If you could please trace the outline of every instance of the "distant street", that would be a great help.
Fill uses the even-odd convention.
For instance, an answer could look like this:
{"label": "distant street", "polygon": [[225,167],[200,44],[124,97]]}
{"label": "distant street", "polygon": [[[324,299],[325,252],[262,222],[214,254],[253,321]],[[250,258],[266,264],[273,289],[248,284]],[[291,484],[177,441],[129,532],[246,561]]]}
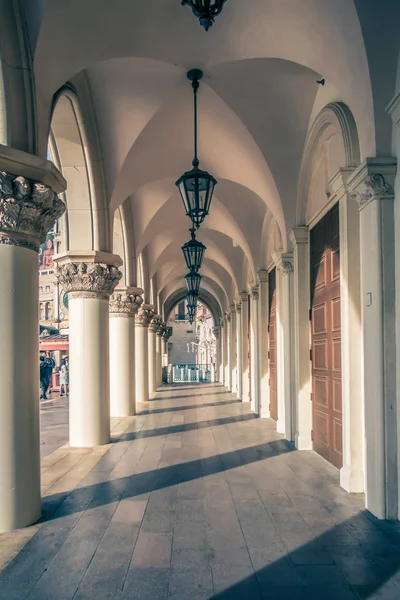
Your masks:
{"label": "distant street", "polygon": [[40,415],[41,443],[40,450],[42,459],[61,446],[68,441],[68,399],[61,397],[57,394],[48,394],[48,400],[40,400]]}

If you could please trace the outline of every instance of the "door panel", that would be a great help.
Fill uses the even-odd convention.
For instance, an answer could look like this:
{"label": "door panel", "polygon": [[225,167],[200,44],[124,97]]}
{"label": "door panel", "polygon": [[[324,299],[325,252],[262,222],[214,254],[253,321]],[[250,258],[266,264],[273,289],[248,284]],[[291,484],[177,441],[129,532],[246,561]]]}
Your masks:
{"label": "door panel", "polygon": [[269,360],[270,404],[270,417],[276,421],[278,417],[277,378],[277,339],[276,316],[276,270],[274,269],[269,274]]}
{"label": "door panel", "polygon": [[337,204],[311,231],[311,326],[312,348],[312,389],[313,411],[313,449],[340,469],[343,463],[342,450],[342,393],[341,370],[341,331],[340,308],[340,254],[339,231],[339,208]]}

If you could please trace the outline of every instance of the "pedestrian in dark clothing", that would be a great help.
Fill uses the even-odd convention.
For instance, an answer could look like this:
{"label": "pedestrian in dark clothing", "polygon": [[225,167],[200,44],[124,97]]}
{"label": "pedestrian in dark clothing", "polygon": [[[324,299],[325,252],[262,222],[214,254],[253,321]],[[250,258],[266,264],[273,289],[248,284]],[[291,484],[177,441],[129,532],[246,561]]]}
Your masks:
{"label": "pedestrian in dark clothing", "polygon": [[46,353],[46,357],[40,356],[40,390],[41,392],[40,399],[47,399],[47,391],[50,385],[51,378],[53,370],[55,363],[54,359],[50,357],[49,353]]}

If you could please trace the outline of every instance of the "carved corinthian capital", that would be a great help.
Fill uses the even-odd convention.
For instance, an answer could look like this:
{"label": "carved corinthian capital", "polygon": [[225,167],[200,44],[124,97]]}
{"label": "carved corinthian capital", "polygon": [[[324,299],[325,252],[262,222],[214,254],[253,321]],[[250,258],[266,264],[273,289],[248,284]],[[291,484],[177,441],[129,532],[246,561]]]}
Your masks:
{"label": "carved corinthian capital", "polygon": [[387,182],[384,176],[379,173],[372,173],[366,177],[358,187],[349,194],[351,198],[357,201],[360,210],[371,201],[377,199],[383,200],[384,199],[394,199],[394,190],[391,184]]}
{"label": "carved corinthian capital", "polygon": [[165,330],[163,334],[163,340],[166,342],[168,342],[173,333],[173,328],[170,326],[166,326]]}
{"label": "carved corinthian capital", "polygon": [[153,333],[157,333],[160,329],[162,326],[162,320],[161,316],[157,315],[154,315],[150,322],[149,327],[149,331]]}
{"label": "carved corinthian capital", "polygon": [[139,310],[135,318],[135,325],[138,327],[144,327],[148,328],[151,321],[154,315],[154,310],[149,306],[151,305],[142,305],[142,306]]}
{"label": "carved corinthian capital", "polygon": [[50,187],[41,183],[0,171],[0,244],[12,245],[27,248],[35,251],[39,251],[39,246],[45,242],[47,233],[53,226],[56,220],[62,216],[66,208],[64,203]]}
{"label": "carved corinthian capital", "polygon": [[123,290],[117,290],[110,296],[109,307],[110,317],[135,317],[143,302],[142,296]]}
{"label": "carved corinthian capital", "polygon": [[214,335],[217,340],[219,339],[220,331],[219,327],[214,327],[213,330],[212,329]]}
{"label": "carved corinthian capital", "polygon": [[167,328],[167,326],[165,322],[162,322],[157,332],[157,335],[161,338],[163,337]]}
{"label": "carved corinthian capital", "polygon": [[116,266],[110,265],[104,265],[97,263],[76,262],[71,262],[63,265],[58,265],[56,269],[56,275],[59,282],[71,298],[89,298],[106,299],[108,300],[123,275]]}

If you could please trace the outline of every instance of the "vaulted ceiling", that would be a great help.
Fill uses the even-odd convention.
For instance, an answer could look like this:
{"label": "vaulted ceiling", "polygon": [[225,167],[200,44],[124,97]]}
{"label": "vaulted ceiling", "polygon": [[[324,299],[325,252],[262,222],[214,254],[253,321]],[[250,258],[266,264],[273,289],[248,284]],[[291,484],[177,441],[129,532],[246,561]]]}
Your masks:
{"label": "vaulted ceiling", "polygon": [[[371,25],[376,19],[376,3],[332,0],[228,0],[214,27],[206,34],[188,8],[182,8],[179,0],[68,0],[44,0],[29,3],[31,43],[33,47],[40,135],[45,146],[54,94],[69,81],[78,93],[82,77],[87,82],[100,145],[110,223],[120,205],[129,205],[133,225],[131,233],[136,254],[146,251],[150,276],[156,279],[163,301],[181,287],[185,269],[180,247],[188,238],[189,224],[174,182],[191,165],[193,141],[192,93],[185,72],[195,66],[205,71],[199,94],[199,154],[202,165],[218,179],[210,215],[201,228],[198,236],[208,247],[203,271],[206,288],[226,307],[260,268],[267,268],[271,247],[287,248],[287,231],[296,224],[296,199],[304,145],[311,121],[327,103],[341,101],[351,109],[357,125],[362,157],[374,155],[377,145],[384,147],[388,139],[376,138],[376,104],[383,104],[376,61],[386,58],[379,39],[374,41]],[[394,20],[398,12],[397,3],[387,3],[384,19],[391,60],[385,79],[394,79],[397,61]],[[327,80],[323,87],[315,83],[321,76]]]}

